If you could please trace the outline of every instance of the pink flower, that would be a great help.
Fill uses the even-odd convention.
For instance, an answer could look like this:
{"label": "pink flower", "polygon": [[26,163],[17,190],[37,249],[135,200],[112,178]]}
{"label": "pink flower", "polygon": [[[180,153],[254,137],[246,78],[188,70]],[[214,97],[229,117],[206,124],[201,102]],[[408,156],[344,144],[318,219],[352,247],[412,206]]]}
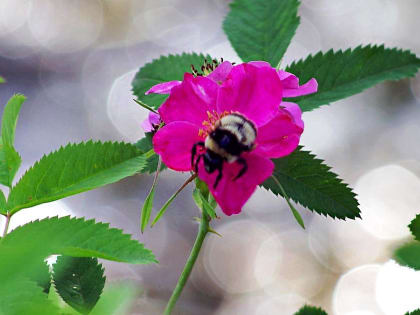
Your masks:
{"label": "pink flower", "polygon": [[148,118],[144,120],[141,124],[141,126],[145,132],[151,132],[156,131],[157,127],[160,125],[161,121],[160,115],[153,112],[150,112]]}
{"label": "pink flower", "polygon": [[166,125],[157,132],[153,138],[154,151],[161,156],[162,160],[169,168],[179,171],[197,171],[199,178],[206,182],[210,190],[223,211],[227,215],[237,214],[259,185],[271,175],[274,169],[272,158],[278,158],[290,154],[298,145],[304,127],[299,106],[293,103],[282,102],[283,96],[292,97],[316,92],[317,84],[315,78],[300,87],[297,77],[289,73],[271,68],[266,62],[252,62],[233,66],[228,62],[224,62],[207,76],[194,76],[186,72],[183,82],[175,81],[160,84],[151,88],[147,93],[170,93],[169,97],[160,107],[159,112],[162,120]]}

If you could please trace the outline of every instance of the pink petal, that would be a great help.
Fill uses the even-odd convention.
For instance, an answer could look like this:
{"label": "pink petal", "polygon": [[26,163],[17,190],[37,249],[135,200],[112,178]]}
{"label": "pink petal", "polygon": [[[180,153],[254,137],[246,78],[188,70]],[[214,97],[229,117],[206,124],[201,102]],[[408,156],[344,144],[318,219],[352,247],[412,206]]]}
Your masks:
{"label": "pink petal", "polygon": [[208,119],[207,111],[214,111],[219,88],[218,84],[206,77],[195,77],[187,72],[182,83],[172,89],[169,97],[162,105],[159,109],[159,112],[163,121],[167,124],[176,121],[189,121],[201,127],[203,121]]}
{"label": "pink petal", "polygon": [[297,104],[290,102],[282,102],[280,106],[287,111],[293,116],[295,123],[303,129],[304,127],[304,123],[302,119],[302,112],[300,108]]}
{"label": "pink petal", "polygon": [[226,111],[239,112],[255,123],[257,127],[263,125],[272,119],[276,114],[282,98],[282,84],[276,70],[270,67],[260,67],[250,64],[242,64],[234,66],[227,79],[223,84],[220,90],[217,106],[220,113]]}
{"label": "pink petal", "polygon": [[256,141],[256,149],[252,152],[268,158],[277,158],[285,156],[289,154],[295,150],[299,143],[300,137],[304,129],[296,123],[294,118],[291,113],[284,109],[280,109],[279,113],[275,118],[265,125],[259,128]]}
{"label": "pink petal", "polygon": [[161,121],[160,116],[160,115],[153,112],[150,112],[147,119],[146,119],[141,123],[141,127],[143,128],[145,132],[150,132],[154,131],[155,127],[159,125]]}
{"label": "pink petal", "polygon": [[318,85],[316,79],[313,78],[303,85],[299,86],[299,79],[294,75],[285,71],[279,70],[278,72],[284,88],[283,93],[283,97],[295,97],[314,93],[317,91]]}
{"label": "pink petal", "polygon": [[153,127],[153,126],[150,121],[148,117],[147,119],[143,120],[143,123],[142,121],[141,126],[145,132],[152,132],[154,128]]}
{"label": "pink petal", "polygon": [[223,176],[215,190],[213,186],[217,176],[217,171],[211,174],[207,173],[202,162],[200,163],[198,172],[199,178],[206,182],[215,199],[225,214],[229,216],[233,214],[240,213],[243,206],[253,193],[258,185],[265,181],[272,173],[274,169],[274,165],[272,161],[251,153],[242,155],[245,159],[248,165],[248,169],[243,176],[235,180],[234,179],[242,167],[237,163],[224,163],[222,172]]}
{"label": "pink petal", "polygon": [[258,67],[268,67],[272,68],[271,67],[270,63],[263,61],[252,61],[247,63]]}
{"label": "pink petal", "polygon": [[170,81],[168,82],[160,83],[156,85],[155,85],[146,92],[145,95],[152,94],[169,94],[172,88],[181,84],[181,81]]}
{"label": "pink petal", "polygon": [[217,66],[218,67],[207,76],[207,77],[219,84],[221,84],[224,82],[231,71],[233,67],[231,63],[227,61],[224,61],[224,62]]}
{"label": "pink petal", "polygon": [[191,152],[193,145],[197,142],[204,140],[198,136],[199,128],[194,124],[187,122],[172,122],[157,131],[153,138],[153,145],[155,152],[161,156],[163,163],[173,170],[180,171],[191,171]]}

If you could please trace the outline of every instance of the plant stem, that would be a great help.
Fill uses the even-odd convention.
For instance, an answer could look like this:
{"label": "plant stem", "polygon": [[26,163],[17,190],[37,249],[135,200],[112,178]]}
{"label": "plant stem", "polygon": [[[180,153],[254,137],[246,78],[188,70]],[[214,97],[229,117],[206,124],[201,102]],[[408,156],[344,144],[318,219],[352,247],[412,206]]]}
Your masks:
{"label": "plant stem", "polygon": [[3,237],[2,235],[3,239],[7,234],[10,221],[11,215],[9,212],[6,216],[5,229],[4,227]]}
{"label": "plant stem", "polygon": [[210,220],[206,214],[202,211],[202,216],[197,237],[194,244],[189,257],[187,261],[180,277],[177,284],[167,305],[164,312],[164,315],[170,315],[186,283],[196,261],[204,240],[206,236],[209,231],[209,222]]}

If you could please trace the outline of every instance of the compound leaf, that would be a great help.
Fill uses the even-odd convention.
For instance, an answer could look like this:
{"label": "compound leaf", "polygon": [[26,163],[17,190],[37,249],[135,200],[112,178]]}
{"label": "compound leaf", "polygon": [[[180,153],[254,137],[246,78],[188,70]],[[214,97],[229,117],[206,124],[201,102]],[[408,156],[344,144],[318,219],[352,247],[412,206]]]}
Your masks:
{"label": "compound leaf", "polygon": [[96,257],[114,261],[138,264],[145,264],[157,261],[150,250],[144,248],[143,244],[131,239],[129,235],[123,234],[121,229],[109,228],[109,224],[97,223],[93,220],[86,221],[82,218],[71,218],[68,216],[62,218],[55,217],[34,221],[17,228],[8,234],[0,243],[0,253],[3,247],[30,252],[35,251],[39,252],[38,257],[44,258],[50,255],[64,255],[78,257]]}
{"label": "compound leaf", "polygon": [[235,50],[241,59],[245,62],[259,60],[267,61],[274,67],[278,66],[300,22],[297,12],[300,4],[298,0],[236,0],[230,4],[231,10],[224,21],[223,28]]}
{"label": "compound leaf", "polygon": [[81,257],[59,256],[53,267],[53,278],[56,290],[63,300],[77,311],[83,314],[88,314],[96,304],[100,297],[105,284],[104,270],[101,264],[99,264],[97,258],[87,257]]}
{"label": "compound leaf", "polygon": [[13,188],[8,199],[7,206],[9,213],[14,213],[24,208],[32,207],[39,204],[56,200],[95,188],[121,180],[142,170],[146,163],[142,153],[133,145],[124,143],[98,142],[90,142],[75,144],[70,144],[44,157],[33,165]]}
{"label": "compound leaf", "polygon": [[10,98],[3,111],[1,131],[0,154],[0,183],[10,187],[12,186],[13,179],[21,163],[21,159],[14,147],[15,130],[21,106],[26,99],[26,97],[20,94],[16,94]]}
{"label": "compound leaf", "polygon": [[[296,202],[320,214],[328,215],[334,218],[344,219],[349,218],[353,219],[360,216],[360,211],[358,207],[358,203],[352,190],[338,178],[336,174],[330,171],[330,167],[324,164],[322,160],[318,159],[308,151],[303,151],[302,147],[298,147],[293,153],[285,157],[273,160],[275,164],[275,169],[273,175],[280,183],[289,197]],[[284,196],[278,184],[271,177],[261,185],[265,188],[270,190],[277,195]]]}
{"label": "compound leaf", "polygon": [[318,82],[318,92],[313,94],[291,99],[293,102],[298,103],[303,111],[310,111],[316,108],[361,92],[366,89],[386,80],[399,80],[405,78],[414,76],[420,67],[420,59],[414,54],[407,50],[404,51],[396,48],[390,49],[380,46],[372,46],[368,45],[342,51],[336,51],[330,50],[326,53],[320,52],[313,56],[311,55],[304,60],[292,63],[286,70],[298,76],[301,82],[306,82],[310,79],[315,77]]}
{"label": "compound leaf", "polygon": [[306,305],[293,315],[328,315],[325,311],[320,308],[312,306]]}
{"label": "compound leaf", "polygon": [[132,90],[134,95],[141,101],[157,109],[166,99],[168,95],[151,94],[146,96],[145,94],[151,87],[157,84],[169,81],[178,80],[183,81],[184,73],[191,72],[191,64],[197,69],[200,69],[206,59],[209,61],[213,59],[208,55],[192,53],[184,53],[181,55],[174,55],[162,56],[158,59],[156,59],[140,68],[135,77],[132,83]]}

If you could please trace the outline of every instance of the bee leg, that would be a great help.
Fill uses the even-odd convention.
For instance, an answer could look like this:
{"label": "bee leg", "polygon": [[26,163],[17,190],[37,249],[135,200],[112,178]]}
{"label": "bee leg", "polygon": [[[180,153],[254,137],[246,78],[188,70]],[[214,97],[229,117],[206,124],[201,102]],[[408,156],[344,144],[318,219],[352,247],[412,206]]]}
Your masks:
{"label": "bee leg", "polygon": [[191,150],[191,167],[195,167],[197,169],[198,162],[194,163],[195,158],[197,154],[197,146],[204,147],[204,142],[198,142],[194,144]]}
{"label": "bee leg", "polygon": [[199,163],[201,159],[203,156],[203,154],[200,154],[195,162],[194,167],[195,174],[196,173],[198,173],[198,169]]}
{"label": "bee leg", "polygon": [[243,176],[247,170],[248,168],[248,166],[246,160],[243,158],[239,157],[236,161],[238,164],[242,165],[242,168],[234,179],[235,180],[236,180]]}
{"label": "bee leg", "polygon": [[213,189],[216,189],[217,186],[222,177],[222,165],[224,164],[222,164],[217,168],[218,172],[218,175],[215,182],[213,186]]}

